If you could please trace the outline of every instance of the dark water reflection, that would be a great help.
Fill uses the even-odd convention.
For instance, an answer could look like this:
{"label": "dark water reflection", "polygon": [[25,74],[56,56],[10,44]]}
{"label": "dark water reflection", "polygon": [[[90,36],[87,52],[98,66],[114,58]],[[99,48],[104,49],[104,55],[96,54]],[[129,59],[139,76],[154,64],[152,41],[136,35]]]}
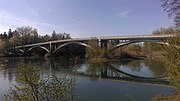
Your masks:
{"label": "dark water reflection", "polygon": [[164,63],[162,61],[158,60],[134,60],[132,61],[121,61],[120,63],[114,62],[116,63],[110,63],[114,66],[125,72],[139,76],[146,77],[162,77],[167,75],[166,71],[164,67]]}
{"label": "dark water reflection", "polygon": [[0,58],[0,95],[2,101],[3,95],[7,93],[9,88],[13,82],[15,85],[15,80],[17,75],[16,68],[19,63],[22,62],[29,64],[35,65],[40,67],[43,73],[48,73],[53,70],[58,75],[72,75],[74,70],[76,70],[76,79],[77,77],[76,84],[76,92],[80,97],[80,101],[106,101],[129,100],[146,101],[151,99],[155,96],[162,94],[165,95],[169,95],[173,94],[176,90],[172,87],[170,87],[165,84],[157,84],[154,82],[148,83],[150,82],[139,82],[141,81],[136,82],[129,80],[124,79],[124,76],[120,75],[113,69],[110,67],[112,66],[126,73],[137,76],[142,77],[159,77],[166,76],[166,72],[164,68],[164,64],[162,62],[153,60],[142,60],[130,61],[112,62],[100,64],[90,63],[81,58],[78,62],[75,58],[64,57],[59,58],[5,58]]}

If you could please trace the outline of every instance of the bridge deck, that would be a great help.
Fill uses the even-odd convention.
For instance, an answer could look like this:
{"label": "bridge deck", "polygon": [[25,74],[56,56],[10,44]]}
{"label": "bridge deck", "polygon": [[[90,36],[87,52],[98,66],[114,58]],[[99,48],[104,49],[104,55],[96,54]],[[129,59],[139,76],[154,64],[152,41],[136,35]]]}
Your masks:
{"label": "bridge deck", "polygon": [[[95,38],[102,40],[150,40],[154,39],[159,40],[171,37],[174,35],[138,35],[136,36],[114,36],[98,37],[94,37]],[[33,44],[30,44],[22,46],[18,46],[15,48],[29,47],[43,45],[58,43],[72,42],[81,41],[87,41],[93,38],[93,37],[85,37],[87,38],[75,38],[63,40],[60,40],[45,42]]]}

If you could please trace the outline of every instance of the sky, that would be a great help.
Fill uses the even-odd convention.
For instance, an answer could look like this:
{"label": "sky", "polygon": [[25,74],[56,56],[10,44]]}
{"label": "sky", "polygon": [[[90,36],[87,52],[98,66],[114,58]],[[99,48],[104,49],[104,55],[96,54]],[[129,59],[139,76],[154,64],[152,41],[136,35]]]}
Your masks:
{"label": "sky", "polygon": [[163,11],[163,9],[161,6],[160,0],[0,0],[0,33],[2,33],[10,28],[14,30],[19,27],[30,26],[37,29],[39,34],[42,35],[49,34],[50,36],[53,31],[59,32],[64,33],[62,32],[70,33],[72,37],[83,37],[106,36],[115,36],[138,35],[148,35],[158,28],[162,27],[166,27],[173,26],[173,20],[168,18],[167,13]]}

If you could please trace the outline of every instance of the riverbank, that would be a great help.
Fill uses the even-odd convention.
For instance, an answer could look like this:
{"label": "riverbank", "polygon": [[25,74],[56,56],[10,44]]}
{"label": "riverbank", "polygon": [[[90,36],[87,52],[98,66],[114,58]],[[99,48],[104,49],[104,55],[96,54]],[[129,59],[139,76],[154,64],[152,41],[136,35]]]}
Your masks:
{"label": "riverbank", "polygon": [[[84,55],[84,59],[85,58],[89,61],[95,63],[101,63],[110,61],[114,61],[127,60],[143,60],[152,59],[156,59],[158,60],[163,58],[163,56],[161,52],[155,52],[144,54],[139,54],[141,53],[136,54],[132,54],[127,52],[121,52],[121,53],[113,55],[107,55],[102,57],[98,56],[90,59],[91,58],[86,58]],[[28,56],[23,55],[7,54],[0,54],[0,58],[1,56],[2,58],[5,57],[41,57],[50,58],[55,56],[51,56],[50,54],[46,54],[43,56],[38,55],[32,56],[28,55]],[[65,57],[72,57],[70,56],[66,55],[68,56]],[[74,57],[75,57],[77,56],[72,56]]]}
{"label": "riverbank", "polygon": [[178,93],[177,91],[174,95],[168,96],[166,96],[160,95],[153,98],[153,101],[179,101],[180,99],[180,90]]}
{"label": "riverbank", "polygon": [[[151,59],[153,58],[149,58],[145,56],[138,56],[124,55],[125,56],[120,56],[106,57],[96,57],[91,59],[87,58],[86,57],[87,60],[91,60],[93,62],[103,62],[110,61],[125,60],[142,60],[147,59]],[[44,55],[46,56],[34,55],[36,56],[26,55],[27,56],[23,55],[12,55],[4,54],[0,54],[0,57],[3,57],[1,58],[6,57],[43,57],[47,58],[56,57],[58,56]],[[72,57],[68,55],[67,55],[67,57]],[[84,57],[85,58],[85,56],[81,56],[80,57]],[[72,56],[75,57],[76,57],[76,56]],[[80,56],[77,56],[78,57]]]}

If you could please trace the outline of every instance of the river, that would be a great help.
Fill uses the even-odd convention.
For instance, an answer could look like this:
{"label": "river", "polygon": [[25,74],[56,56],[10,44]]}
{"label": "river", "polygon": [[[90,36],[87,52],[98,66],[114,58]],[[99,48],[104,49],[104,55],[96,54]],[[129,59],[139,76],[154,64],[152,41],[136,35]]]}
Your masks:
{"label": "river", "polygon": [[[77,59],[65,57],[55,58],[45,58],[41,57],[41,58],[30,57],[26,58],[20,57],[18,58],[0,58],[0,100],[4,101],[4,95],[8,93],[10,88],[12,84],[16,84],[17,72],[16,70],[17,66],[20,62],[29,63],[33,65],[39,66],[44,73],[49,73],[53,71],[58,75],[63,75],[72,76],[74,69],[76,70],[75,93],[78,97],[78,101],[132,101],[130,100],[139,101],[149,101],[154,97],[160,95],[171,95],[176,92],[175,88],[170,86],[168,82],[154,80],[153,78],[163,77],[167,74],[163,63],[159,61],[151,60],[130,60],[115,62],[111,62],[100,64],[90,63],[82,59]],[[75,63],[73,62],[79,60]]]}

